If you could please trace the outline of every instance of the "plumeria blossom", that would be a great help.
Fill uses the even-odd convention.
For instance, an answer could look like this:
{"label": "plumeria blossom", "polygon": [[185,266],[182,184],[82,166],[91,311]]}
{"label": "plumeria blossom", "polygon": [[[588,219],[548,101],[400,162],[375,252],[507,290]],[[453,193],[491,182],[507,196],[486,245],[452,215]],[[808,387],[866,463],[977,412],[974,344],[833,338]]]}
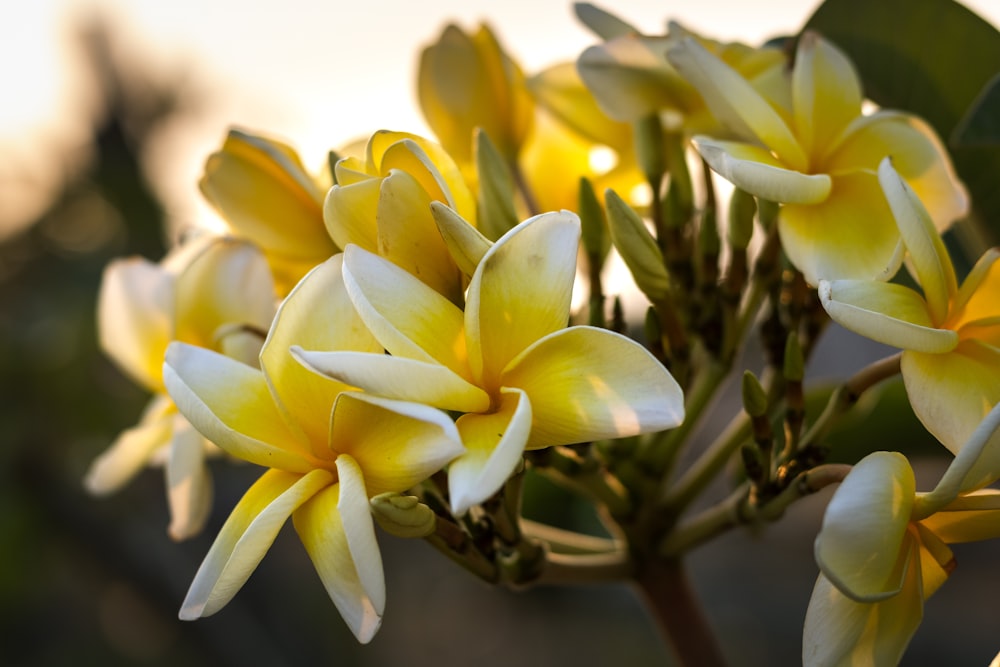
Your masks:
{"label": "plumeria blossom", "polygon": [[902,257],[899,234],[877,182],[877,164],[890,154],[897,169],[924,202],[937,229],[943,230],[967,212],[967,198],[938,139],[924,122],[903,112],[885,111],[863,115],[861,83],[851,63],[841,51],[814,33],[806,32],[800,39],[785,95],[762,96],[746,78],[691,37],[681,38],[667,52],[668,59],[700,93],[715,117],[740,137],[735,141],[697,135],[693,141],[698,151],[714,170],[741,189],[764,199],[783,203],[779,217],[779,232],[785,253],[812,286],[820,280],[886,278],[897,271]]}
{"label": "plumeria blossom", "polygon": [[335,167],[336,184],[330,190],[324,203],[324,217],[329,234],[340,248],[353,243],[387,258],[451,299],[460,300],[465,278],[456,267],[437,229],[430,207],[431,201],[438,201],[455,210],[467,221],[476,221],[475,202],[455,162],[441,146],[416,135],[399,132],[380,131],[373,135],[367,144],[365,160],[349,157],[338,161]]}
{"label": "plumeria blossom", "polygon": [[306,345],[294,349],[296,356],[318,372],[389,398],[415,401],[464,414],[456,422],[467,451],[452,463],[448,471],[451,505],[458,514],[495,493],[514,470],[524,450],[658,431],[675,426],[683,419],[682,392],[673,378],[645,349],[630,339],[605,330],[581,326],[567,327],[580,231],[579,218],[570,212],[558,212],[532,217],[512,229],[486,251],[471,278],[464,311],[391,263],[358,247],[349,246],[345,252],[344,281],[362,319],[390,355],[316,351]]}
{"label": "plumeria blossom", "polygon": [[431,408],[346,391],[349,387],[320,377],[299,366],[288,352],[292,341],[320,349],[337,349],[370,352],[381,349],[352,309],[341,280],[341,254],[312,270],[290,294],[280,309],[260,355],[260,370],[203,348],[176,342],[169,347],[164,368],[165,382],[179,409],[197,429],[227,452],[268,469],[238,502],[195,576],[180,613],[182,620],[211,615],[227,604],[253,572],[289,515],[330,597],[359,641],[368,642],[379,627],[385,600],[384,577],[368,499],[383,492],[402,492],[435,472],[462,451],[455,425],[447,415]]}
{"label": "plumeria blossom", "polygon": [[217,210],[234,234],[251,240],[265,251],[282,295],[287,293],[307,271],[339,251],[326,233],[323,218],[323,200],[330,183],[329,178],[315,177],[308,172],[293,148],[276,140],[234,129],[229,133],[221,149],[208,158],[200,185],[202,193]]}
{"label": "plumeria blossom", "polygon": [[134,380],[154,394],[138,425],[123,432],[91,465],[84,482],[90,492],[104,495],[119,490],[149,463],[165,463],[170,516],[169,534],[175,539],[184,539],[200,532],[211,505],[211,481],[204,463],[205,454],[214,450],[177,411],[163,384],[162,366],[166,348],[171,340],[181,340],[205,346],[240,359],[254,360],[275,311],[273,282],[264,257],[253,245],[231,238],[201,237],[179,247],[158,264],[137,257],[113,261],[105,270],[98,302],[99,339],[104,352]]}
{"label": "plumeria blossom", "polygon": [[473,138],[475,128],[482,128],[506,159],[513,164],[530,129],[533,117],[533,103],[526,87],[524,74],[519,66],[502,48],[492,30],[484,24],[472,35],[453,25],[447,25],[437,42],[425,48],[421,54],[418,75],[418,96],[422,112],[428,124],[448,153],[452,155],[468,176],[474,171]]}
{"label": "plumeria blossom", "polygon": [[[970,490],[978,487],[977,463],[1000,423],[1000,403],[981,422],[933,491],[916,494],[914,474],[905,456],[894,452],[876,452],[865,457],[851,470],[830,501],[814,550],[821,571],[808,608],[804,629],[803,662],[809,667],[840,665],[896,665],[921,621],[924,602],[944,583],[956,564],[948,544],[1000,538],[1000,491],[993,489]],[[993,479],[1000,477],[1000,468],[993,468]]]}
{"label": "plumeria blossom", "polygon": [[[924,293],[893,283],[842,280],[820,283],[820,298],[829,315],[842,326],[880,342],[902,349],[901,370],[911,405],[924,426],[953,453],[958,453],[986,412],[1000,400],[1000,265],[996,248],[985,253],[959,287],[953,265],[932,220],[915,192],[894,169],[895,161],[884,160],[879,169],[879,179],[909,254],[911,267]],[[979,480],[987,480],[993,471],[1000,469],[1000,435],[990,442],[976,469]]]}

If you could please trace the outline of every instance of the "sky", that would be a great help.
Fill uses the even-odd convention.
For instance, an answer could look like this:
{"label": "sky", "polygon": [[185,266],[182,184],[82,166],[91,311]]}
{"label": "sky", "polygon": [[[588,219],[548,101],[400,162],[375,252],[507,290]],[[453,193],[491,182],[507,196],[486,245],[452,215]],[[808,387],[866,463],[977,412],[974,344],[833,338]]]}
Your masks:
{"label": "sky", "polygon": [[[560,61],[571,60],[596,39],[576,22],[569,0],[350,0],[174,0],[170,3],[153,0],[0,0],[0,226],[31,217],[84,151],[81,145],[94,110],[92,84],[74,65],[75,34],[86,17],[101,14],[116,28],[116,48],[130,58],[186,83],[200,94],[199,110],[161,131],[146,166],[175,218],[183,224],[211,214],[198,198],[196,183],[206,156],[220,145],[228,127],[233,125],[278,136],[298,148],[309,166],[318,167],[328,150],[382,128],[427,133],[415,101],[415,73],[421,48],[435,40],[448,21],[470,30],[484,19],[494,28],[502,43],[529,74]],[[759,43],[776,34],[794,34],[818,5],[818,0],[770,0],[765,4],[735,0],[701,0],[695,4],[660,0],[627,0],[602,4],[646,33],[662,33],[668,18],[720,39]],[[970,0],[965,3],[996,24],[1000,24],[1000,0]]]}

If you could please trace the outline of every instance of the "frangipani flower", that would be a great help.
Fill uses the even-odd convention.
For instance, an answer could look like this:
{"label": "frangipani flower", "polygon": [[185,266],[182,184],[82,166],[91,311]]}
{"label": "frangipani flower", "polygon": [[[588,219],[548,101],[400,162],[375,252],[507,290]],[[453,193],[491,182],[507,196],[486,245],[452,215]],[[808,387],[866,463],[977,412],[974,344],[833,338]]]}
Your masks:
{"label": "frangipani flower", "polygon": [[476,127],[482,128],[503,156],[513,164],[532,124],[533,106],[521,69],[504,51],[489,26],[481,25],[474,35],[467,34],[455,25],[447,25],[437,42],[425,48],[421,55],[418,74],[418,93],[421,109],[428,124],[448,153],[453,156],[465,172],[470,173],[473,167],[473,137]]}
{"label": "frangipani flower", "polygon": [[[1000,400],[1000,265],[996,261],[1000,255],[995,249],[984,254],[959,288],[951,260],[933,222],[912,188],[895,171],[888,158],[880,165],[878,176],[910,257],[913,271],[923,290],[923,294],[902,285],[872,281],[841,280],[820,283],[820,299],[832,319],[851,330],[888,345],[902,348],[901,370],[910,403],[923,425],[951,451],[957,454],[985,413]],[[974,473],[981,486],[1000,465],[1000,435],[991,440]]]}
{"label": "frangipani flower", "polygon": [[785,106],[762,95],[739,73],[691,38],[681,39],[666,52],[671,63],[699,90],[715,117],[737,134],[742,141],[722,141],[702,135],[694,138],[695,147],[714,170],[740,188],[758,197],[784,204],[779,215],[779,231],[784,251],[810,284],[816,285],[820,279],[870,279],[890,275],[897,270],[902,257],[898,233],[875,176],[878,164],[887,154],[892,156],[897,169],[922,198],[936,227],[941,231],[967,212],[967,196],[956,178],[945,151],[931,129],[916,117],[890,110],[862,116],[862,93],[858,76],[845,54],[819,36],[806,32],[799,41]]}
{"label": "frangipani flower", "polygon": [[98,327],[101,347],[131,378],[154,394],[138,425],[120,434],[113,444],[93,462],[84,481],[91,493],[106,494],[119,490],[150,462],[165,463],[171,522],[168,530],[173,539],[185,539],[199,532],[210,510],[211,482],[204,464],[206,449],[212,449],[177,411],[166,392],[162,372],[164,355],[170,340],[188,341],[248,361],[256,358],[264,333],[271,324],[275,308],[273,282],[263,255],[251,244],[231,238],[202,237],[172,251],[159,265],[138,257],[113,261],[105,270],[98,302]]}
{"label": "frangipani flower", "polygon": [[672,21],[668,35],[656,36],[642,35],[635,31],[617,35],[601,44],[587,48],[578,59],[577,67],[586,85],[592,90],[601,109],[613,119],[633,123],[651,115],[662,115],[672,130],[683,130],[687,133],[706,132],[717,133],[723,129],[709,111],[700,93],[666,58],[667,50],[681,38],[691,38],[734,70],[759,92],[770,91],[786,60],[780,49],[768,48],[756,49],[740,43],[721,43],[700,37]]}
{"label": "frangipani flower", "polygon": [[234,234],[249,239],[265,251],[281,295],[286,294],[307,271],[339,251],[327,234],[323,221],[323,201],[328,185],[308,173],[294,149],[282,142],[234,129],[229,132],[221,150],[209,156],[200,185],[203,195],[218,211]]}
{"label": "frangipani flower", "polygon": [[579,220],[573,213],[542,214],[518,224],[485,252],[471,280],[464,311],[396,266],[356,246],[345,251],[344,277],[350,297],[367,325],[390,355],[294,350],[297,357],[318,372],[393,399],[411,400],[463,413],[456,424],[467,450],[449,468],[450,503],[458,514],[495,493],[512,473],[524,450],[657,431],[676,426],[683,418],[682,392],[672,376],[640,345],[620,335],[591,327],[567,327],[580,231]]}
{"label": "frangipani flower", "polygon": [[337,182],[328,193],[324,207],[324,216],[329,234],[340,248],[352,243],[385,257],[453,300],[460,300],[463,287],[463,277],[448,252],[431,214],[430,203],[435,200],[444,203],[468,221],[476,221],[475,203],[455,162],[439,145],[412,134],[381,131],[373,135],[367,145],[365,160],[345,157],[334,166]]}
{"label": "frangipani flower", "polygon": [[357,317],[343,288],[340,254],[314,269],[290,294],[279,311],[260,356],[260,370],[202,348],[174,342],[168,350],[164,370],[166,383],[181,412],[206,436],[230,454],[268,468],[236,506],[196,574],[180,613],[182,620],[214,614],[231,599],[251,575],[289,515],[331,599],[359,641],[368,642],[379,627],[385,600],[384,579],[368,498],[384,492],[400,492],[430,476],[462,451],[452,419],[432,408],[349,392],[346,386],[317,376],[298,365],[287,352],[292,341],[320,349],[370,351],[380,348]]}
{"label": "frangipani flower", "polygon": [[914,474],[905,457],[895,452],[876,452],[864,458],[849,473],[830,501],[814,548],[821,571],[806,615],[802,660],[807,667],[838,665],[896,665],[922,619],[923,603],[942,585],[956,565],[949,544],[1000,537],[1000,491],[991,488],[968,492],[977,485],[970,473],[1000,422],[1000,404],[980,424],[932,493],[915,493]]}

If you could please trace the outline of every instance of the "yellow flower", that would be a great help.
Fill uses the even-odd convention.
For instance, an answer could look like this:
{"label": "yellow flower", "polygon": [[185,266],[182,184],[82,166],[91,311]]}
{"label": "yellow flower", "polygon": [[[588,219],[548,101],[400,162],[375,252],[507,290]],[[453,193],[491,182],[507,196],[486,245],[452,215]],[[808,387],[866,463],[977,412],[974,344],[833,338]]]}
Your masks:
{"label": "yellow flower", "polygon": [[198,571],[180,611],[182,620],[211,615],[227,604],[253,572],[289,515],[330,597],[359,641],[368,642],[379,627],[385,600],[384,579],[368,498],[386,492],[400,492],[425,479],[462,451],[454,424],[445,414],[430,408],[343,391],[349,387],[312,374],[294,361],[288,351],[292,341],[321,349],[372,351],[379,348],[353,310],[341,280],[341,254],[319,266],[298,284],[282,305],[260,355],[260,370],[203,348],[174,342],[168,349],[164,370],[165,382],[180,411],[208,438],[232,455],[268,468],[232,511]]}
{"label": "yellow flower", "polygon": [[385,257],[449,298],[460,300],[464,282],[441,237],[431,213],[430,202],[439,201],[452,208],[468,221],[475,221],[475,203],[454,161],[439,145],[412,134],[381,131],[374,134],[368,142],[365,160],[345,157],[334,166],[337,182],[328,193],[324,207],[324,215],[329,234],[341,248],[353,243]]}
{"label": "yellow flower", "polygon": [[252,245],[235,239],[203,237],[174,250],[160,265],[139,258],[117,260],[106,267],[98,302],[99,337],[102,349],[134,380],[155,394],[137,426],[122,433],[91,466],[84,481],[91,493],[106,494],[118,490],[150,462],[165,463],[171,521],[168,532],[175,539],[184,539],[199,532],[210,508],[211,482],[203,461],[208,445],[177,411],[166,392],[161,371],[165,352],[170,340],[180,340],[212,348],[240,359],[253,360],[260,349],[261,335],[270,326],[274,311],[274,286],[264,258]]}
{"label": "yellow flower", "polygon": [[488,25],[481,25],[475,34],[467,34],[455,25],[447,25],[437,42],[425,48],[421,55],[418,76],[418,97],[425,119],[445,149],[467,173],[473,166],[473,135],[475,128],[482,128],[509,163],[514,163],[532,123],[533,107],[520,67],[505,53]]}
{"label": "yellow flower", "polygon": [[897,270],[901,259],[899,235],[879,187],[876,172],[879,161],[890,154],[898,170],[926,203],[937,228],[942,230],[967,212],[967,196],[956,178],[945,151],[931,129],[919,119],[901,112],[883,111],[870,115],[862,115],[862,92],[856,71],[843,53],[814,33],[805,33],[799,42],[786,94],[764,97],[739,73],[693,39],[684,37],[667,51],[668,59],[700,92],[715,117],[740,137],[740,141],[722,141],[702,135],[694,138],[695,147],[714,170],[740,188],[763,199],[784,203],[779,216],[779,231],[784,251],[810,284],[816,285],[820,279],[871,279]]}
{"label": "yellow flower", "polygon": [[[893,168],[894,163],[887,159],[880,165],[878,176],[924,295],[903,285],[882,282],[841,280],[820,283],[820,298],[830,317],[843,326],[882,343],[902,348],[901,370],[911,405],[924,426],[951,451],[957,454],[985,413],[1000,400],[1000,275],[999,252],[993,249],[984,254],[959,288],[951,260],[931,218],[913,190]],[[1000,469],[1000,436],[990,442],[980,464],[980,479],[987,478],[991,470]]]}
{"label": "yellow flower", "polygon": [[[866,457],[853,468],[830,501],[814,548],[821,571],[809,604],[804,628],[803,663],[808,667],[867,664],[896,665],[921,621],[924,602],[943,584],[956,564],[949,544],[1000,537],[1000,492],[994,489],[968,490],[977,486],[975,474],[969,475],[1000,421],[1000,403],[978,427],[932,493],[916,493],[913,472],[904,456],[894,452],[876,452]],[[993,478],[1000,477],[1000,469],[994,469]]]}
{"label": "yellow flower", "polygon": [[464,311],[395,266],[359,247],[349,246],[345,253],[344,278],[352,300],[364,320],[389,355],[312,351],[306,344],[292,350],[299,359],[318,372],[390,398],[415,401],[464,414],[456,423],[467,451],[449,467],[449,493],[454,512],[460,513],[496,492],[514,470],[524,450],[657,431],[676,426],[683,418],[682,392],[673,378],[643,347],[625,337],[605,330],[580,326],[567,328],[580,231],[578,218],[569,212],[543,214],[517,225],[487,250],[471,279]]}
{"label": "yellow flower", "polygon": [[234,129],[229,132],[221,150],[210,156],[199,184],[203,194],[218,211],[234,234],[249,239],[263,249],[271,266],[280,294],[285,295],[307,271],[339,251],[327,234],[323,222],[322,205],[326,190],[325,185],[308,173],[294,149],[281,142]]}

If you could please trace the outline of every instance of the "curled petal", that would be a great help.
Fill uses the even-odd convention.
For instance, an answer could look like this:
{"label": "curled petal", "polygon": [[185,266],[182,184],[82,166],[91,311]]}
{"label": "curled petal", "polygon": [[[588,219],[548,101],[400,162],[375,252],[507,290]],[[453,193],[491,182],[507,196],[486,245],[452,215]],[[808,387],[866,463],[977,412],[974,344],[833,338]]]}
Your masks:
{"label": "curled petal", "polygon": [[481,412],[489,409],[490,399],[484,391],[442,365],[376,353],[306,351],[296,346],[292,348],[292,355],[309,369],[330,378],[387,398],[417,402],[443,409],[464,412]]}
{"label": "curled petal", "polygon": [[474,504],[484,501],[498,491],[513,472],[521,458],[532,427],[532,412],[529,398],[521,390],[504,388],[501,392],[501,403],[495,412],[486,414],[467,414],[458,419],[457,424],[466,452],[453,461],[448,470],[450,500],[453,512],[458,515],[463,514]]}
{"label": "curled petal", "polygon": [[228,518],[197,572],[180,610],[180,618],[185,621],[212,615],[227,604],[251,575],[276,537],[283,524],[296,508],[320,491],[334,482],[334,477],[329,471],[317,469],[303,476],[276,470],[266,471],[243,497]]}
{"label": "curled petal", "polygon": [[823,306],[834,321],[848,329],[879,342],[904,349],[937,354],[949,352],[958,344],[958,335],[951,330],[934,328],[925,303],[919,294],[908,288],[898,284],[858,280],[838,280],[833,282],[819,281],[819,295]]}
{"label": "curled petal", "polygon": [[539,215],[522,222],[497,241],[483,258],[469,286],[465,314],[465,325],[469,351],[469,362],[474,375],[482,379],[479,385],[496,390],[499,375],[508,362],[535,341],[567,325],[580,235],[580,221],[575,214],[564,211]]}
{"label": "curled petal", "polygon": [[232,455],[268,468],[276,468],[293,472],[307,472],[313,468],[310,448],[301,436],[288,428],[272,397],[263,375],[260,371],[208,350],[174,342],[168,349],[164,366],[164,377],[168,390],[181,413],[207,438]]}
{"label": "curled petal", "polygon": [[335,407],[330,436],[331,447],[340,454],[348,454],[363,471],[369,497],[389,491],[401,492],[428,478],[463,452],[461,437],[449,415],[425,405],[388,399],[352,392],[340,395]]}
{"label": "curled petal", "polygon": [[915,480],[907,459],[896,452],[877,452],[867,456],[855,465],[836,491],[827,508],[821,530],[815,541],[815,556],[822,572],[845,595],[860,602],[875,602],[895,595],[901,590],[908,556],[903,547],[914,498]]}
{"label": "curled petal", "polygon": [[696,148],[712,169],[741,189],[764,199],[782,203],[815,204],[827,198],[831,190],[831,178],[825,174],[808,174],[788,168],[765,149],[750,144],[730,141],[718,141],[699,135],[694,140]]}
{"label": "curled petal", "polygon": [[528,447],[534,448],[635,435],[675,427],[684,419],[683,393],[671,374],[644,348],[626,337],[601,329],[578,326],[557,332],[540,340],[512,362],[501,378],[503,385],[519,387],[531,400],[533,424]]}
{"label": "curled petal", "polygon": [[454,263],[467,276],[471,276],[482,258],[491,246],[492,242],[455,211],[438,202],[432,202],[430,208],[438,229]]}
{"label": "curled petal", "polygon": [[199,533],[208,517],[212,500],[212,480],[205,463],[205,440],[181,415],[174,415],[173,435],[166,465],[167,491],[171,517],[168,533],[174,541],[187,539]]}
{"label": "curled petal", "polygon": [[346,249],[348,244],[354,244],[372,252],[377,251],[377,217],[378,201],[382,178],[371,177],[348,185],[334,185],[327,194],[324,204],[323,215],[325,226],[330,236],[338,246]]}

